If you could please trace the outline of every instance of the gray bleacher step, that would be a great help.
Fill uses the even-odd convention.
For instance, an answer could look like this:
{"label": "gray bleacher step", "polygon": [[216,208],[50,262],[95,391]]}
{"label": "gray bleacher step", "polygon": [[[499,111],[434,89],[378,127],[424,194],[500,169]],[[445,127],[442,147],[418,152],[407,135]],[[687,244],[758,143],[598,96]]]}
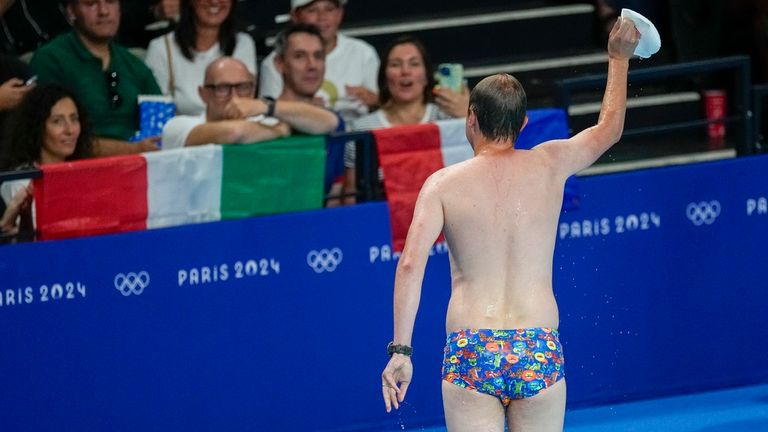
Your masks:
{"label": "gray bleacher step", "polygon": [[[471,88],[486,76],[498,73],[508,73],[514,75],[523,85],[526,90],[530,105],[536,107],[550,106],[555,103],[558,94],[557,81],[564,79],[587,75],[606,73],[608,57],[605,49],[592,48],[587,50],[552,52],[547,53],[547,57],[530,57],[520,59],[500,58],[487,60],[482,63],[473,63],[465,64],[465,76]],[[668,61],[662,56],[640,61],[632,61],[631,69],[635,69],[663,65]],[[602,88],[594,89],[599,91],[598,99],[602,94]]]}
{"label": "gray bleacher step", "polygon": [[608,58],[605,52],[593,53],[526,61],[493,64],[482,66],[473,66],[465,67],[464,74],[466,78],[480,79],[487,76],[499,73],[505,73],[514,74],[524,72],[528,72],[546,69],[568,68],[587,65],[602,64],[606,63]]}
{"label": "gray bleacher step", "polygon": [[402,33],[410,33],[436,29],[447,29],[451,28],[483,25],[495,23],[510,22],[583,14],[594,14],[594,6],[590,4],[575,4],[562,6],[542,7],[533,9],[483,13],[479,14],[417,20],[407,22],[385,23],[374,25],[351,27],[344,27],[343,32],[348,35],[362,38],[379,35],[392,35]]}
{"label": "gray bleacher step", "polygon": [[[627,104],[627,109],[652,107],[659,106],[666,106],[671,104],[697,102],[698,104],[702,96],[697,92],[682,92],[678,93],[664,94],[646,96],[628,97]],[[570,106],[568,112],[570,116],[575,116],[599,113],[601,106],[601,102],[590,102],[586,103],[574,104]]]}
{"label": "gray bleacher step", "polygon": [[[364,39],[380,52],[396,37],[403,34],[410,34],[420,39],[425,45],[433,63],[465,63],[478,62],[493,58],[516,56],[521,58],[534,56],[549,52],[586,51],[594,48],[597,37],[594,31],[594,6],[586,2],[548,7],[544,2],[537,2],[533,7],[531,3],[515,4],[488,10],[452,10],[443,14],[435,13],[429,15],[413,16],[395,21],[378,20],[373,24],[346,25],[341,30],[344,34]],[[530,8],[522,8],[526,4]]]}
{"label": "gray bleacher step", "polygon": [[[625,123],[625,131],[637,128],[655,127],[661,121],[666,124],[699,120],[703,118],[703,112],[701,98],[699,92],[680,92],[657,94],[647,94],[653,92],[658,92],[659,88],[630,88],[627,101],[627,111]],[[591,126],[597,122],[600,106],[600,100],[596,100],[583,103],[573,104],[569,107],[569,125],[572,131],[579,131]]]}

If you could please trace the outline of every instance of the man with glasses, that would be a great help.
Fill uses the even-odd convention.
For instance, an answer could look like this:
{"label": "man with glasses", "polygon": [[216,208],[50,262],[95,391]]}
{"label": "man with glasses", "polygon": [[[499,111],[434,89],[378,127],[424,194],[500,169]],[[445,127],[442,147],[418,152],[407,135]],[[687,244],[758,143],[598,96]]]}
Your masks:
{"label": "man with glasses", "polygon": [[198,88],[199,93],[206,106],[206,113],[200,116],[176,116],[165,125],[163,132],[163,148],[166,149],[214,143],[220,144],[243,143],[251,143],[273,139],[290,134],[292,128],[304,133],[313,134],[326,134],[336,129],[339,123],[338,117],[332,112],[309,103],[285,100],[268,100],[254,99],[255,91],[255,78],[241,61],[230,57],[223,57],[209,64],[206,70],[203,85]]}
{"label": "man with glasses", "polygon": [[134,143],[128,142],[139,126],[138,94],[160,94],[160,90],[152,73],[141,60],[113,41],[118,32],[121,14],[120,0],[64,0],[67,16],[73,27],[73,31],[57,37],[37,51],[29,64],[41,83],[57,83],[68,87],[78,95],[89,115],[96,138],[94,148],[96,155],[109,155],[133,153],[156,150],[159,137],[151,137]]}

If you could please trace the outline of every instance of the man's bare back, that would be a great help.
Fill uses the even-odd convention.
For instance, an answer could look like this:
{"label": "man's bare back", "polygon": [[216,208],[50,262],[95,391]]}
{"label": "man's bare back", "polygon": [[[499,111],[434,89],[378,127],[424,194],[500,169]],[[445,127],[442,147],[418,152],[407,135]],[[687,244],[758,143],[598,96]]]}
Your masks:
{"label": "man's bare back", "polygon": [[415,206],[413,218],[396,272],[394,302],[394,337],[389,349],[391,358],[382,374],[382,393],[387,411],[404,400],[413,372],[410,346],[428,252],[441,231],[445,233],[451,256],[452,290],[446,321],[447,338],[443,367],[443,399],[448,431],[503,431],[506,424],[510,431],[562,431],[565,406],[564,359],[558,333],[558,311],[551,285],[555,236],[566,178],[594,163],[622,134],[625,113],[628,64],[640,36],[631,20],[619,19],[610,35],[608,45],[608,80],[598,123],[571,138],[546,142],[529,151],[514,149],[514,142],[527,121],[525,92],[519,82],[509,75],[497,75],[484,79],[472,90],[465,132],[476,157],[434,173],[423,185]]}
{"label": "man's bare back", "polygon": [[557,222],[562,202],[564,178],[552,170],[545,155],[539,150],[516,150],[512,148],[488,149],[470,160],[448,167],[435,175],[440,178],[439,194],[444,216],[444,231],[450,251],[452,279],[452,293],[446,321],[447,332],[469,328],[511,329],[531,327],[558,327],[557,307],[552,292],[551,277],[555,232],[552,228]]}

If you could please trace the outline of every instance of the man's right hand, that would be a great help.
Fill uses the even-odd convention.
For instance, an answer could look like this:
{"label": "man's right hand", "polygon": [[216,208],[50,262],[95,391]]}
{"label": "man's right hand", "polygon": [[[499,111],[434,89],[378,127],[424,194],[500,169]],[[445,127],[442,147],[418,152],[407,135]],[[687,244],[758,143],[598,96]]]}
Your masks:
{"label": "man's right hand", "polygon": [[387,413],[391,411],[392,406],[399,410],[399,403],[403,401],[412,378],[413,372],[413,368],[410,357],[397,353],[392,355],[386,367],[382,373],[382,393]]}
{"label": "man's right hand", "polygon": [[0,232],[13,235],[17,234],[19,231],[19,225],[17,225],[17,219],[26,213],[30,212],[31,205],[34,194],[31,183],[24,188],[21,189],[14,195],[9,203],[8,203],[5,211],[0,219]]}
{"label": "man's right hand", "polygon": [[610,58],[630,60],[634,55],[634,52],[642,35],[637,30],[633,21],[627,18],[623,18],[619,17],[613,27],[609,36],[608,45],[608,53]]}
{"label": "man's right hand", "polygon": [[24,85],[24,81],[17,78],[13,78],[0,85],[0,111],[4,111],[14,109],[18,105],[29,90],[35,86],[32,85],[28,86]]}
{"label": "man's right hand", "polygon": [[243,119],[254,116],[265,114],[267,110],[267,105],[262,99],[244,98],[233,97],[231,101],[226,105],[224,112],[225,119],[232,120]]}
{"label": "man's right hand", "polygon": [[149,137],[135,143],[136,149],[136,153],[141,153],[146,152],[157,151],[160,149],[158,144],[161,139],[160,135],[154,137]]}

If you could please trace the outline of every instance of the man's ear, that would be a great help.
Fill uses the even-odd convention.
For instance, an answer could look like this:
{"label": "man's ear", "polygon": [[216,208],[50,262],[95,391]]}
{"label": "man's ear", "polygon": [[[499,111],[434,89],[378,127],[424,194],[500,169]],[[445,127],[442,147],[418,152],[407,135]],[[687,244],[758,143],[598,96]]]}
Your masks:
{"label": "man's ear", "polygon": [[524,119],[523,123],[520,129],[521,132],[524,128],[525,128],[528,123],[528,116],[526,115]]}
{"label": "man's ear", "polygon": [[477,117],[474,111],[470,108],[468,111],[467,120],[466,119],[467,125],[467,126],[471,128],[475,128],[477,125]]}
{"label": "man's ear", "polygon": [[284,70],[284,63],[282,58],[278,55],[276,55],[273,60],[273,65],[274,63],[275,68],[282,77]]}
{"label": "man's ear", "polygon": [[201,85],[202,86],[198,86],[197,90],[200,97],[203,101],[206,106],[208,103],[207,95],[208,97],[208,95],[203,86]]}
{"label": "man's ear", "polygon": [[73,25],[76,20],[76,17],[72,9],[73,7],[71,2],[66,5],[65,10],[66,19],[70,25]]}

